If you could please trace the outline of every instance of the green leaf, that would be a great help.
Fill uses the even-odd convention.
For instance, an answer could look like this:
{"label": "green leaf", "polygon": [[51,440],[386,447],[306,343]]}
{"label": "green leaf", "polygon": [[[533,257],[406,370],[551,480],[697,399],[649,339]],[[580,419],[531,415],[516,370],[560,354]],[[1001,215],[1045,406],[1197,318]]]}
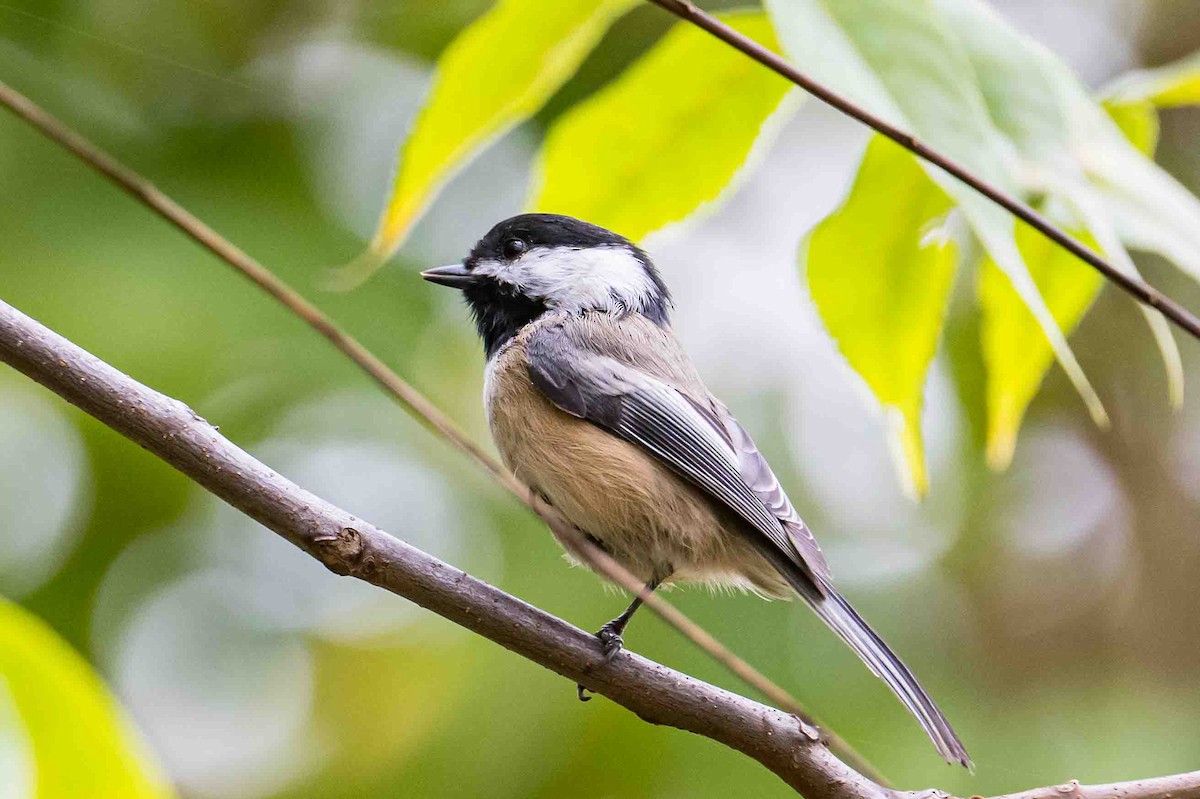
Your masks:
{"label": "green leaf", "polygon": [[[1053,359],[1053,354],[1035,319],[992,259],[984,259],[979,278],[979,300],[981,307],[981,345],[987,373],[987,461],[994,469],[1003,469],[1010,463],[1023,417]],[[1094,300],[1103,284],[1103,278],[1094,270],[1028,226],[1021,224],[1017,232],[1017,244],[1036,284],[1061,329],[1068,334],[1074,329]],[[1084,242],[1095,244],[1084,232],[1075,232]]]}
{"label": "green leaf", "polygon": [[1112,211],[1123,240],[1132,248],[1161,254],[1196,280],[1200,280],[1200,201],[1172,176],[1138,152],[1118,134],[1089,142],[1084,153],[1084,166],[1092,180],[1103,189],[1105,200]]}
{"label": "green leaf", "polygon": [[[979,177],[1011,193],[1020,193],[1011,145],[996,124],[960,31],[951,27],[944,17],[945,10],[932,0],[859,0],[852,2],[829,2],[825,0],[767,0],[766,4],[787,53],[800,68],[851,97],[972,170]],[[1107,421],[1102,405],[1082,371],[1030,275],[1015,240],[1015,221],[1006,211],[934,167],[926,166],[928,173],[955,199],[993,261],[1003,269],[1039,324],[1053,350],[1098,423]],[[990,84],[992,101],[1003,96],[999,84]]]}
{"label": "green leaf", "polygon": [[1048,161],[1062,156],[1068,148],[1069,124],[1060,95],[1061,83],[1074,80],[1069,70],[1050,52],[1008,25],[990,5],[976,0],[932,0],[932,10],[943,19],[955,38],[960,42],[983,97],[987,112],[999,131],[1014,147],[1021,158],[1009,160],[1007,167],[1020,187],[1022,166],[1021,160]]}
{"label": "green leaf", "polygon": [[908,129],[953,158],[971,163],[988,177],[1008,183],[1002,140],[992,123],[966,54],[935,12],[929,0],[857,0],[853,2],[829,2],[825,0],[768,0],[766,4],[787,53],[804,71],[846,93],[893,123]]}
{"label": "green leaf", "polygon": [[[1195,278],[1200,280],[1200,237],[1197,228],[1188,228],[1188,217],[1193,217],[1200,225],[1200,207],[1189,212],[1187,196],[1171,196],[1175,186],[1156,186],[1152,176],[1143,176],[1141,181],[1128,181],[1123,187],[1112,187],[1106,194],[1106,200],[1114,215],[1122,241],[1135,250],[1158,253]],[[1180,206],[1169,215],[1154,213],[1153,197],[1160,191],[1170,198],[1171,204]]]}
{"label": "green leaf", "polygon": [[[1145,155],[1152,150],[1158,121],[1152,108],[1128,106],[1114,112],[1123,130],[1055,54],[1010,26],[983,0],[858,0],[851,4],[819,0],[767,0],[783,42],[800,66],[966,166],[976,175],[1013,195],[1046,196],[1055,208],[1069,208],[1111,263],[1129,276],[1138,275],[1126,246],[1152,246],[1200,278],[1200,203]],[[1098,424],[1107,425],[1107,414],[1070,352],[1051,303],[1044,301],[1025,261],[1030,232],[1022,232],[1019,246],[1008,213],[928,167],[930,173],[958,203],[995,268],[1000,268],[1031,313]],[[1170,402],[1180,406],[1183,394],[1182,361],[1167,322],[1156,310],[1142,308],[1167,368]],[[1175,103],[1186,101],[1195,60],[1160,73],[1144,97]],[[1007,417],[1016,425],[1031,394],[1014,405]],[[1007,461],[1003,446],[993,444],[993,463]],[[1141,97],[1127,86],[1118,95],[1132,103]],[[997,426],[1012,444],[1017,427]],[[1002,391],[1010,399],[1021,396],[1020,385]],[[1021,384],[1036,390],[1041,373]]]}
{"label": "green leaf", "polygon": [[[1159,135],[1158,107],[1171,107],[1190,104],[1200,104],[1200,51],[1173,64],[1155,69],[1130,72],[1111,83],[1100,92],[1104,108],[1128,140],[1143,154],[1153,158]],[[1170,260],[1177,260],[1171,255],[1164,253]]]}
{"label": "green leaf", "polygon": [[906,491],[915,496],[924,495],[928,486],[920,423],[926,374],[934,356],[954,278],[955,248],[941,226],[953,204],[945,192],[926,174],[914,156],[880,135],[871,140],[846,202],[812,232],[801,254],[808,280],[810,294],[825,325],[844,356],[882,404],[889,423],[890,440]]}
{"label": "green leaf", "polygon": [[[607,87],[562,116],[550,129],[540,160],[540,185],[535,188],[531,208],[574,216],[617,231],[634,240],[686,216],[721,193],[747,159],[765,124],[792,86],[787,81],[688,22],[676,24],[660,42]],[[730,26],[773,50],[778,47],[768,18],[758,11],[741,11],[720,15]]]}
{"label": "green leaf", "polygon": [[[1115,231],[1115,218],[1100,189],[1086,179],[1086,153],[1093,142],[1105,142],[1157,171],[1152,162],[1137,154],[1067,66],[1047,48],[1009,26],[991,7],[979,0],[933,0],[964,45],[975,71],[992,117],[1021,157],[1017,172],[1028,188],[1046,193],[1070,206],[1084,221],[1087,229],[1101,244],[1104,255],[1124,274],[1141,277]],[[1160,351],[1168,377],[1168,392],[1172,405],[1180,407],[1183,397],[1182,360],[1165,318],[1153,308],[1141,307]],[[1101,416],[1096,420],[1103,425],[1107,420]]]}
{"label": "green leaf", "polygon": [[7,687],[11,707],[21,724],[33,766],[39,799],[106,799],[153,799],[174,795],[166,781],[152,761],[123,712],[91,667],[43,622],[12,603],[0,598],[0,686]]}
{"label": "green leaf", "polygon": [[445,183],[488,143],[537,111],[575,71],[613,21],[633,4],[634,0],[500,0],[494,7],[469,26],[450,44],[440,58],[425,104],[401,149],[399,167],[389,200],[367,254],[337,272],[332,282],[341,289],[355,286],[370,276],[395,252]]}
{"label": "green leaf", "polygon": [[[1059,194],[1082,221],[1084,226],[1093,238],[1094,248],[1101,253],[1124,274],[1140,277],[1132,258],[1122,243],[1111,206],[1105,204],[1103,196],[1081,180],[1068,185],[1061,185]],[[1182,360],[1167,320],[1161,313],[1142,303],[1139,307],[1147,321],[1162,356],[1167,376],[1169,400],[1174,409],[1182,408],[1184,397],[1184,372]]]}
{"label": "green leaf", "polygon": [[1174,63],[1159,68],[1133,71],[1120,77],[1102,90],[1101,95],[1108,104],[1121,105],[1146,101],[1157,107],[1172,107],[1200,104],[1200,51]]}

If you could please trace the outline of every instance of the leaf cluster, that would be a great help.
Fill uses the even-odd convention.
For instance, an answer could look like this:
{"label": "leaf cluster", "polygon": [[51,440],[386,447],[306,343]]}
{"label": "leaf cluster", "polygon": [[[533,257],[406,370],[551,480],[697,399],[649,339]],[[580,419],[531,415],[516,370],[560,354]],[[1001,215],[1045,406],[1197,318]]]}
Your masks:
{"label": "leaf cluster", "polygon": [[[725,24],[790,59],[799,69],[959,162],[981,178],[1027,200],[1131,276],[1138,273],[1130,250],[1158,252],[1192,276],[1200,277],[1200,202],[1153,161],[1158,108],[1200,102],[1200,61],[1195,57],[1162,69],[1131,73],[1094,98],[1061,59],[1005,22],[982,0],[866,0],[838,4],[819,0],[767,0],[764,10],[734,10],[720,15]],[[986,370],[986,448],[988,464],[1001,469],[1011,461],[1023,415],[1053,361],[1060,363],[1097,425],[1108,425],[1106,410],[1066,341],[1103,286],[1098,275],[969,187],[877,135],[869,144],[844,202],[797,244],[800,264],[824,326],[881,407],[904,486],[919,497],[928,488],[920,422],[926,383],[960,266],[973,278],[980,317],[981,350]],[[529,208],[582,217],[637,240],[718,200],[803,99],[784,79],[694,27],[681,22],[609,84],[552,121],[533,176]],[[502,133],[534,114],[568,81],[614,20],[630,9],[634,0],[567,0],[549,5],[531,0],[502,0],[454,39],[441,56],[425,105],[401,149],[393,191],[369,251],[339,274],[343,286],[362,282],[402,244],[428,205],[457,169]],[[1181,359],[1164,317],[1147,307],[1144,314],[1163,357],[1173,406],[1183,402]]]}

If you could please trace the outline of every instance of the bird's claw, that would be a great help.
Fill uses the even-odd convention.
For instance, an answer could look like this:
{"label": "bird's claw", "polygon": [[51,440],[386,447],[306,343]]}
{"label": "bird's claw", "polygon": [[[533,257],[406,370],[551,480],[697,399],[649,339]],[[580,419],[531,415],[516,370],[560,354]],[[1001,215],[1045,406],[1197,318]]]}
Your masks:
{"label": "bird's claw", "polygon": [[[597,631],[596,636],[600,644],[602,653],[602,664],[608,664],[623,650],[623,638],[616,625],[610,622]],[[591,696],[587,695],[588,690],[583,684],[577,684],[577,695],[580,701],[585,702],[590,701]]]}
{"label": "bird's claw", "polygon": [[619,654],[623,647],[623,638],[620,632],[611,623],[603,626],[596,634],[601,646],[603,654],[603,662],[606,664],[610,662]]}

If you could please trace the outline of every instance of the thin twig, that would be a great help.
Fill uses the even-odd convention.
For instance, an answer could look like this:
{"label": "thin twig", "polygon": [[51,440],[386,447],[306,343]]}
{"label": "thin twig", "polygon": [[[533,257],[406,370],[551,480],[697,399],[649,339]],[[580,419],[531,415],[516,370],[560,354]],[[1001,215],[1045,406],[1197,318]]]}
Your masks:
{"label": "thin twig", "polygon": [[1004,208],[1089,265],[1139,301],[1158,311],[1195,338],[1200,339],[1200,320],[1183,306],[1142,280],[1123,273],[1091,249],[1054,225],[1049,219],[1025,203],[976,175],[961,164],[926,145],[911,134],[895,126],[795,68],[780,56],[707,13],[688,0],[648,0],[675,15],[703,29],[843,113],[865,124],[925,160],[935,165]]}
{"label": "thin twig", "polygon": [[[590,635],[393,537],[295,485],[230,442],[187,405],[148,388],[0,300],[0,359],[165,461],[204,488],[315,557],[336,574],[349,575],[396,593],[569,679],[583,682],[646,720],[703,735],[755,759],[808,799],[952,799],[939,790],[900,792],[878,785],[840,761],[824,744],[812,740],[796,717],[695,679],[626,651],[608,663]],[[994,799],[1200,799],[1200,771],[1131,782],[1092,786],[1072,782]]]}
{"label": "thin twig", "polygon": [[880,784],[888,784],[881,774],[847,742],[820,722],[783,688],[766,677],[657,594],[648,594],[640,580],[589,541],[477,444],[436,405],[276,275],[169,197],[146,179],[104,151],[13,88],[0,81],[0,104],[83,161],[253,282],[330,341],[399,402],[407,412],[472,459],[510,493],[533,510],[580,559],[623,588],[642,597],[644,604],[692,643],[783,710],[796,715],[808,725],[818,727],[825,740],[862,773]]}

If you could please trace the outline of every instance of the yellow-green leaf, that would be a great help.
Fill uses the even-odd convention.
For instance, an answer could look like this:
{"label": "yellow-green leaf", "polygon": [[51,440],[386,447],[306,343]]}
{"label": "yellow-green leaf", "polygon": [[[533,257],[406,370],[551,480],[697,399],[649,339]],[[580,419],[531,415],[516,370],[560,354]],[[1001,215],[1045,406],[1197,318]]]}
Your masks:
{"label": "yellow-green leaf", "polygon": [[156,799],[174,795],[114,698],[88,664],[43,622],[17,606],[0,597],[0,681],[7,690],[10,706],[22,727],[38,799]]}
{"label": "yellow-green leaf", "polygon": [[1200,51],[1176,62],[1159,68],[1133,71],[1122,76],[1103,90],[1102,95],[1108,103],[1119,105],[1146,101],[1158,107],[1171,107],[1200,104]]}
{"label": "yellow-green leaf", "polygon": [[[824,324],[848,362],[864,380],[884,408],[903,483],[912,494],[924,495],[928,484],[920,426],[920,418],[926,374],[934,355],[954,277],[955,247],[941,227],[953,203],[911,154],[881,136],[873,137],[846,202],[815,229],[802,251],[810,293]],[[1049,354],[1048,345],[1030,316],[1034,333]],[[1023,302],[1013,294],[1014,301],[1028,314]]]}
{"label": "yellow-green leaf", "polygon": [[[979,277],[979,297],[981,308],[981,346],[987,373],[987,461],[994,469],[1003,469],[1011,462],[1021,421],[1053,359],[1053,354],[1038,324],[1003,272],[990,258],[984,260]],[[1022,222],[1017,230],[1017,243],[1037,287],[1064,334],[1071,333],[1091,305],[1104,282],[1100,274]],[[1095,241],[1084,232],[1074,230],[1073,235],[1094,248]]]}
{"label": "yellow-green leaf", "polygon": [[5,681],[0,680],[0,799],[26,799],[36,796],[36,769],[33,758],[32,748]]}
{"label": "yellow-green leaf", "polygon": [[[1113,214],[1100,195],[1086,188],[1082,181],[1062,183],[1059,194],[1092,238],[1089,244],[1108,259],[1120,272],[1136,278],[1140,276],[1132,257],[1122,242]],[[1185,378],[1182,359],[1167,320],[1159,311],[1144,304],[1140,306],[1162,354],[1167,377],[1169,399],[1172,407],[1178,410],[1183,406]]]}
{"label": "yellow-green leaf", "polygon": [[[1130,149],[1112,122],[1065,63],[1043,45],[1004,22],[994,8],[982,0],[933,0],[934,6],[942,12],[969,54],[993,120],[1017,148],[1030,187],[1086,213],[1088,230],[1102,239],[1107,256],[1132,278],[1138,271],[1117,237],[1098,234],[1112,227],[1112,215],[1104,203],[1101,189],[1084,179],[1083,155],[1092,140],[1116,140],[1125,150]],[[1173,402],[1182,397],[1183,383],[1179,352],[1162,316],[1146,308],[1146,317],[1160,349],[1169,378],[1169,392]],[[1095,421],[1103,427],[1109,423],[1099,399],[1092,393],[1083,395]],[[1054,334],[1060,334],[1052,317],[1048,320]]]}
{"label": "yellow-green leaf", "polygon": [[403,145],[392,192],[368,252],[338,273],[333,283],[346,289],[366,279],[397,249],[448,179],[490,141],[536,112],[575,71],[612,22],[633,4],[634,0],[499,0],[494,7],[462,31],[440,57],[432,84],[423,107]]}
{"label": "yellow-green leaf", "polygon": [[[540,185],[534,190],[533,208],[582,218],[617,231],[634,240],[686,216],[702,204],[717,197],[747,159],[765,123],[791,87],[788,82],[694,26],[681,22],[614,82],[561,117],[550,130],[540,160]],[[746,11],[720,15],[733,28],[775,51],[778,47],[770,22],[762,12]]]}
{"label": "yellow-green leaf", "polygon": [[1105,110],[1131,144],[1145,155],[1152,158],[1156,151],[1160,130],[1159,115],[1153,104],[1145,100],[1126,103],[1118,103],[1106,100],[1103,104]]}
{"label": "yellow-green leaf", "polygon": [[[1032,103],[996,103],[998,98],[1016,95],[993,82],[980,82],[1004,57],[988,39],[1006,34],[1002,21],[987,4],[976,0],[855,0],[849,3],[826,0],[768,0],[764,1],[790,59],[802,69],[941,151],[995,186],[1015,194],[1022,192],[1009,129],[1000,130],[1009,108],[1019,113],[1022,127],[1036,123],[1035,128],[1021,132],[1042,138],[1057,126]],[[1010,213],[935,167],[925,169],[955,200],[988,254],[1005,271],[1040,324],[1062,365],[1098,423],[1106,420],[1103,406],[1038,292],[1015,243],[1015,223]],[[1031,64],[1020,64],[1019,74],[1030,75]],[[1008,81],[1008,88],[1020,84],[1020,79]]]}
{"label": "yellow-green leaf", "polygon": [[1200,104],[1200,51],[1180,61],[1157,69],[1133,71],[1122,76],[1101,91],[1100,95],[1105,109],[1131,143],[1146,155],[1153,157],[1159,136],[1159,120],[1156,108]]}

